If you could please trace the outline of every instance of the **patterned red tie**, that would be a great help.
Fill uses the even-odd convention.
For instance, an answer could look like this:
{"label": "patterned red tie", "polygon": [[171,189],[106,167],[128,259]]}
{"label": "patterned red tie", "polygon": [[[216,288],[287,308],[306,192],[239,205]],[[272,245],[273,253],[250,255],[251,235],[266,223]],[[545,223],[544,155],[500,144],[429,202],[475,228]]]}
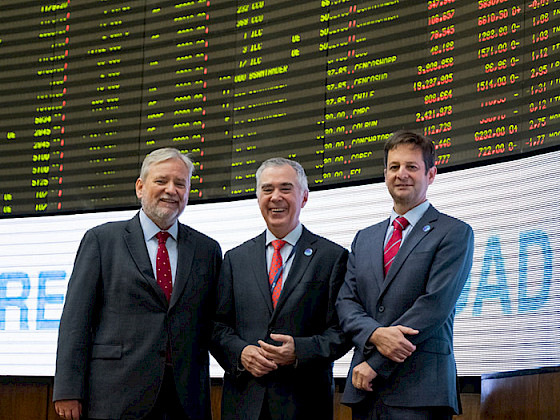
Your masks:
{"label": "patterned red tie", "polygon": [[384,275],[386,275],[399,249],[402,239],[402,232],[409,224],[406,218],[402,217],[397,217],[393,222],[394,229],[392,235],[386,245],[384,249]]}
{"label": "patterned red tie", "polygon": [[282,273],[279,274],[274,285],[274,281],[280,268],[281,268],[283,263],[282,258],[280,251],[287,241],[279,240],[275,240],[271,242],[274,249],[274,251],[269,272],[269,283],[271,287],[273,307],[275,308],[281,291],[282,285]]}
{"label": "patterned red tie", "polygon": [[169,302],[172,291],[172,276],[170,262],[168,252],[166,246],[166,240],[171,235],[167,232],[161,231],[156,234],[158,241],[158,246],[156,262],[157,282],[162,289]]}

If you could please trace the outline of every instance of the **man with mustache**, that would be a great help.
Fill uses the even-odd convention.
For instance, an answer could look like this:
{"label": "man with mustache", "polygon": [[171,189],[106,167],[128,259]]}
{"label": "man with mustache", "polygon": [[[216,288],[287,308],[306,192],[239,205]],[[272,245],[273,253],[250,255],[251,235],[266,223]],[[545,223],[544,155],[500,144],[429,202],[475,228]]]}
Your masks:
{"label": "man with mustache", "polygon": [[136,186],[136,195],[140,199],[142,208],[132,220],[104,224],[87,231],[80,245],[69,284],[60,325],[53,399],[56,412],[65,420],[78,420],[82,415],[90,419],[210,420],[209,341],[215,298],[215,286],[221,263],[221,251],[217,242],[177,221],[187,204],[193,163],[175,148],[153,150],[144,160]]}

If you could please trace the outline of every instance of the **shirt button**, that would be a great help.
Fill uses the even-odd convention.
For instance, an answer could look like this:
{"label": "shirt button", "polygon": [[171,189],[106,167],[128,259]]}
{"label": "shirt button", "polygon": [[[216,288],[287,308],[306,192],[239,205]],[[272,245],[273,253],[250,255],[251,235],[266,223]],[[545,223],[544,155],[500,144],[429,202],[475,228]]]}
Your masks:
{"label": "shirt button", "polygon": [[384,312],[385,308],[382,304],[380,307],[379,305],[378,311],[380,312]]}

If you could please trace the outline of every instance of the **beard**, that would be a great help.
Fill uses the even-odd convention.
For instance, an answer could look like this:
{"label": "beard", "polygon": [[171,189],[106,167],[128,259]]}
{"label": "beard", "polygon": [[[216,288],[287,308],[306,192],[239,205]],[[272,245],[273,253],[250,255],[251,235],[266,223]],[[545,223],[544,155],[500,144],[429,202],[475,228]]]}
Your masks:
{"label": "beard", "polygon": [[179,205],[175,208],[165,207],[159,206],[160,200],[150,201],[141,199],[142,208],[148,217],[158,226],[163,229],[167,229],[176,221],[180,214],[182,210]]}

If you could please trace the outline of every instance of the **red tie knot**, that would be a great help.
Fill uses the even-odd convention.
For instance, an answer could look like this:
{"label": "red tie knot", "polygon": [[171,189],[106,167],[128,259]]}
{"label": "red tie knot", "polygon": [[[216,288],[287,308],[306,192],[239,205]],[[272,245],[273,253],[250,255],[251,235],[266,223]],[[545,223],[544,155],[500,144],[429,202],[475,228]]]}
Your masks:
{"label": "red tie knot", "polygon": [[287,242],[283,240],[273,240],[271,243],[275,251],[282,249],[282,248]]}
{"label": "red tie knot", "polygon": [[407,219],[405,217],[399,216],[401,217],[397,217],[393,222],[393,226],[395,230],[398,230],[402,232],[407,227],[409,223]]}
{"label": "red tie knot", "polygon": [[170,235],[170,233],[165,231],[161,231],[157,233],[156,236],[158,240],[158,244],[165,244]]}

